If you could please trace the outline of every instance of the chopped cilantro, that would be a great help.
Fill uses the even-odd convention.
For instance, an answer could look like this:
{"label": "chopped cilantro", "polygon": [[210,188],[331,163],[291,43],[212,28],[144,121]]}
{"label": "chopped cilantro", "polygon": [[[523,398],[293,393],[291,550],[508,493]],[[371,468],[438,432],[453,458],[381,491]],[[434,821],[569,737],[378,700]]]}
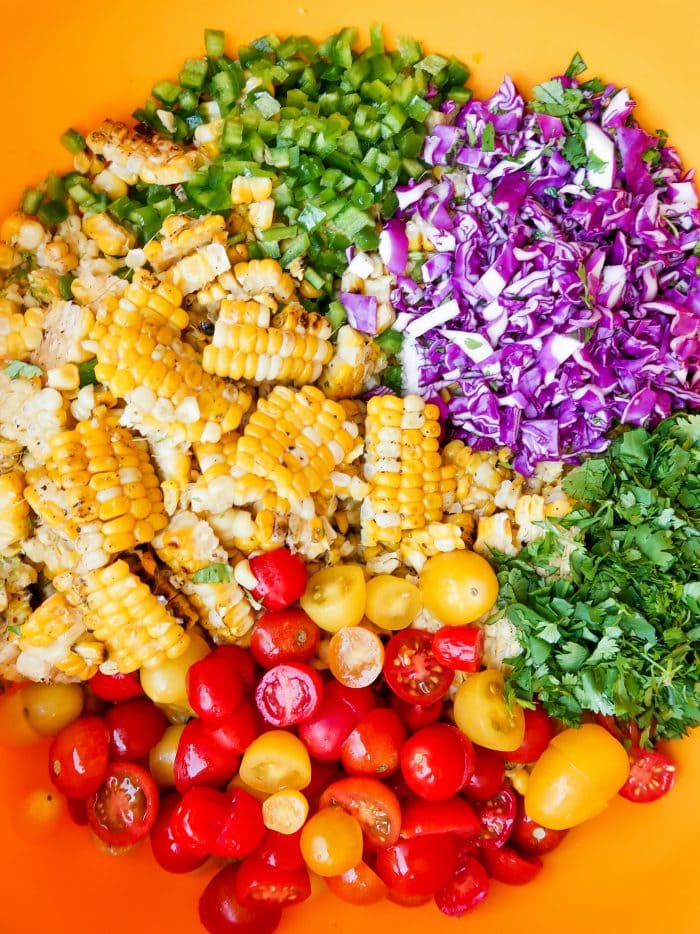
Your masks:
{"label": "chopped cilantro", "polygon": [[11,360],[4,368],[4,373],[11,379],[24,378],[28,379],[42,375],[43,370],[38,366],[17,360]]}
{"label": "chopped cilantro", "polygon": [[487,152],[495,151],[495,128],[493,123],[487,122],[484,127],[482,132],[481,145],[482,151]]}
{"label": "chopped cilantro", "polygon": [[229,564],[221,563],[212,563],[196,571],[192,576],[192,582],[196,584],[207,583],[217,583],[230,582],[233,578],[233,571]]}

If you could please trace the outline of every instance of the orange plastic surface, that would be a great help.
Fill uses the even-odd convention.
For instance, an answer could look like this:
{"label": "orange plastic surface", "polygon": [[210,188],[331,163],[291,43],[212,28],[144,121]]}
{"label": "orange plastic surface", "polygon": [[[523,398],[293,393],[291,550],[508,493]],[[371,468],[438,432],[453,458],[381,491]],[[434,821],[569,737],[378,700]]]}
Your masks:
{"label": "orange plastic surface", "polygon": [[[596,73],[616,83],[626,83],[641,102],[637,114],[648,128],[665,127],[689,164],[700,164],[697,0],[658,5],[654,0],[590,0],[586,4],[559,0],[447,0],[441,4],[428,0],[299,0],[269,4],[222,0],[68,0],[3,0],[0,46],[0,81],[3,102],[0,129],[0,215],[14,206],[26,183],[36,183],[52,168],[68,168],[68,159],[56,139],[69,124],[87,132],[102,116],[127,116],[159,78],[174,77],[183,58],[201,53],[204,27],[225,28],[233,45],[267,32],[307,32],[318,37],[342,26],[383,21],[389,37],[404,33],[421,37],[431,50],[457,54],[474,68],[473,88],[487,94],[508,70],[522,89],[561,71],[578,48]],[[543,934],[588,934],[592,931],[649,934],[663,929],[683,934],[699,931],[697,900],[700,841],[700,731],[693,738],[671,746],[680,768],[676,790],[657,804],[635,805],[617,799],[603,817],[570,833],[559,850],[546,858],[545,869],[532,885],[518,890],[494,883],[488,902],[460,921],[441,916],[432,906],[408,910],[386,904],[370,909],[352,908],[325,894],[286,913],[282,934],[363,934],[400,929],[402,934],[527,931]],[[166,875],[153,864],[148,845],[121,859],[98,854],[86,831],[66,822],[49,842],[35,843],[18,831],[20,800],[28,790],[48,785],[45,747],[16,753],[0,752],[0,934],[126,934],[201,934],[195,905],[208,871],[183,878]]]}

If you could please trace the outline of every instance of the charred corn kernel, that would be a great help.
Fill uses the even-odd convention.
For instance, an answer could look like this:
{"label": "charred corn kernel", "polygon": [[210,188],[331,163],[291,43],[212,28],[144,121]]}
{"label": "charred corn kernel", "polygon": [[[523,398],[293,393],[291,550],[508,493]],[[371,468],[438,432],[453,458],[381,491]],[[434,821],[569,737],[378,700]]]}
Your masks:
{"label": "charred corn kernel", "polygon": [[260,177],[254,176],[250,177],[242,176],[238,176],[233,179],[231,190],[231,200],[234,205],[244,204],[248,205],[252,203],[265,201],[269,199],[272,191],[272,179],[268,177]]}
{"label": "charred corn kernel", "polygon": [[279,263],[272,259],[262,260],[253,260],[235,265],[232,271],[234,283],[228,282],[228,284],[237,284],[249,298],[255,298],[259,295],[271,295],[279,302],[288,302],[295,291],[295,283],[291,276],[283,271]]}
{"label": "charred corn kernel", "polygon": [[50,388],[41,388],[38,379],[21,379],[11,380],[4,374],[0,373],[0,435],[25,447],[33,457],[42,463],[49,455],[48,440],[65,426],[67,419],[67,403],[57,390]]}
{"label": "charred corn kernel", "polygon": [[143,582],[131,572],[125,560],[118,560],[112,564],[78,577],[67,575],[53,580],[58,591],[64,593],[70,603],[78,602],[84,606],[84,617],[87,627],[105,647],[109,669],[126,674],[141,667],[155,668],[167,659],[177,658],[185,651],[189,643],[189,636],[175,618]]}
{"label": "charred corn kernel", "polygon": [[112,200],[116,200],[128,194],[128,186],[124,180],[108,169],[104,169],[97,174],[92,181],[93,188],[97,191],[105,194]]}
{"label": "charred corn kernel", "polygon": [[150,240],[144,247],[144,255],[156,272],[162,272],[178,261],[215,241],[216,242],[226,244],[225,219],[219,215],[208,215],[195,219],[183,214],[172,214],[165,219],[162,226],[159,239]]}
{"label": "charred corn kernel", "polygon": [[273,199],[269,198],[264,200],[253,202],[248,208],[247,214],[248,220],[251,226],[259,230],[267,230],[272,226],[274,215],[274,210],[275,204]]}
{"label": "charred corn kernel", "polygon": [[186,150],[166,138],[156,135],[146,138],[122,123],[107,119],[87,137],[87,146],[90,151],[104,158],[110,170],[129,184],[134,184],[139,179],[147,184],[174,185],[187,181],[202,162],[203,156],[195,150]]}
{"label": "charred corn kernel", "polygon": [[167,273],[168,279],[185,295],[200,291],[222,274],[230,269],[230,261],[225,246],[218,242],[212,242],[199,248],[193,253],[181,259],[169,268]]}
{"label": "charred corn kernel", "polygon": [[39,347],[42,337],[42,325],[44,314],[41,308],[29,308],[22,313],[18,304],[6,298],[0,298],[0,358],[26,360],[31,353]]}
{"label": "charred corn kernel", "polygon": [[338,332],[333,355],[322,370],[318,383],[320,387],[330,398],[339,399],[360,395],[371,378],[376,373],[381,354],[378,346],[375,341],[349,326],[345,325]]}
{"label": "charred corn kernel", "polygon": [[29,507],[23,496],[25,485],[24,475],[21,470],[15,469],[0,475],[0,553],[7,555],[18,547],[28,535],[30,530]]}
{"label": "charred corn kernel", "polygon": [[508,513],[501,512],[492,515],[479,518],[476,539],[473,546],[475,551],[488,556],[493,550],[509,555],[517,554],[517,549],[514,544],[514,539],[511,519]]}
{"label": "charred corn kernel", "polygon": [[109,256],[120,257],[125,256],[135,243],[135,237],[106,213],[87,214],[83,219],[83,229],[86,235],[95,241],[100,251]]}
{"label": "charred corn kernel", "polygon": [[40,244],[36,252],[38,266],[47,267],[60,276],[67,274],[76,268],[79,263],[78,257],[72,252],[65,241],[60,237],[55,237],[51,240]]}
{"label": "charred corn kernel", "polygon": [[42,224],[36,219],[20,212],[14,212],[7,217],[0,227],[0,238],[10,244],[15,245],[22,250],[35,251],[43,241],[47,239],[48,235]]}
{"label": "charred corn kernel", "polygon": [[86,680],[93,676],[104,659],[104,646],[88,632],[82,612],[76,607],[70,605],[63,594],[56,592],[39,606],[22,626],[19,646],[25,657],[25,665],[29,660],[28,656],[35,656],[35,665],[39,660],[71,677]]}
{"label": "charred corn kernel", "polygon": [[51,368],[46,371],[47,385],[62,392],[74,392],[78,390],[80,385],[80,376],[78,368],[74,363],[68,363],[60,367]]}
{"label": "charred corn kernel", "polygon": [[402,563],[416,571],[420,571],[428,558],[440,553],[461,550],[466,547],[461,528],[455,524],[440,522],[431,522],[423,528],[406,532],[402,538],[399,550]]}
{"label": "charred corn kernel", "polygon": [[503,483],[512,479],[513,474],[499,451],[474,451],[461,441],[452,441],[442,450],[445,463],[454,467],[456,485],[455,500],[464,511],[474,512],[479,516],[492,514],[496,508],[497,496],[502,487]]}

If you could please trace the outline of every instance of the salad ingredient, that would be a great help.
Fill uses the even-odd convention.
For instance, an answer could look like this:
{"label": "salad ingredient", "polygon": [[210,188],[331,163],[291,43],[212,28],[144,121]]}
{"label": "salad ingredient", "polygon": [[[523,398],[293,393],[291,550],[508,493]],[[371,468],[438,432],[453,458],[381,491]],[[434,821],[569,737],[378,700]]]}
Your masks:
{"label": "salad ingredient", "polygon": [[350,709],[358,721],[377,705],[376,695],[370,687],[353,689],[332,680],[327,682],[324,691],[324,698],[342,705]]}
{"label": "salad ingredient", "polygon": [[277,928],[281,919],[281,907],[270,904],[257,904],[253,907],[246,907],[240,904],[235,895],[235,885],[240,866],[233,864],[223,867],[209,882],[199,900],[199,917],[208,934],[272,934]]}
{"label": "salad ingredient", "polygon": [[482,660],[484,640],[484,632],[481,626],[444,626],[433,635],[432,651],[438,661],[445,666],[457,670],[472,673],[476,672],[480,669]]}
{"label": "salad ingredient", "polygon": [[37,684],[27,684],[22,690],[22,701],[29,725],[41,736],[55,736],[66,726],[78,718],[83,710],[84,697],[81,687],[77,684]]}
{"label": "salad ingredient", "polygon": [[529,883],[538,875],[542,868],[542,862],[538,856],[524,856],[508,846],[503,846],[498,848],[488,848],[483,851],[482,858],[488,875],[498,881],[511,885],[521,885]]}
{"label": "salad ingredient", "polygon": [[630,801],[644,803],[657,800],[662,797],[671,790],[675,783],[676,777],[676,767],[672,760],[658,749],[648,750],[633,745],[629,750],[630,770],[628,779],[619,791],[620,795]]}
{"label": "salad ingredient", "polygon": [[166,705],[183,710],[188,710],[188,703],[186,681],[189,669],[193,663],[209,654],[211,650],[206,641],[197,631],[190,633],[189,643],[184,652],[176,658],[164,660],[155,667],[141,669],[140,678],[143,691],[155,704]]}
{"label": "salad ingredient", "polygon": [[106,674],[98,670],[88,681],[89,686],[94,694],[101,699],[112,702],[126,701],[140,696],[144,693],[141,687],[140,677],[138,672]]}
{"label": "salad ingredient", "polygon": [[405,743],[401,751],[401,771],[406,784],[416,795],[429,801],[444,801],[453,796],[463,788],[473,770],[473,753],[470,741],[456,728],[448,724],[437,723],[418,730]]}
{"label": "salad ingredient", "polygon": [[171,818],[180,801],[178,794],[170,794],[161,798],[158,815],[151,831],[150,842],[154,857],[159,865],[168,872],[177,874],[191,872],[201,867],[208,860],[206,855],[199,856],[194,855],[179,842],[175,837],[172,829]]}
{"label": "salad ingredient", "polygon": [[158,792],[151,776],[143,767],[131,762],[117,762],[109,765],[100,787],[87,801],[88,824],[98,838],[109,846],[121,847],[133,845],[148,836],[155,822],[158,810]]}
{"label": "salad ingredient", "polygon": [[439,800],[427,800],[419,798],[413,798],[407,801],[402,808],[401,831],[402,838],[429,834],[433,835],[452,834],[469,838],[475,838],[480,828],[479,822],[472,807],[460,797],[455,796]]}
{"label": "salad ingredient", "polygon": [[328,785],[321,796],[319,804],[321,808],[340,807],[357,820],[362,830],[367,847],[372,850],[384,849],[398,841],[402,818],[400,804],[394,792],[382,782],[374,778],[366,777],[352,777],[338,780]]}
{"label": "salad ingredient", "polygon": [[486,801],[495,796],[504,785],[505,775],[505,764],[502,756],[490,749],[474,744],[473,749],[474,756],[472,773],[464,788],[464,794],[473,801]]}
{"label": "salad ingredient", "polygon": [[366,591],[367,596],[365,614],[370,621],[383,630],[394,631],[406,628],[416,619],[422,607],[421,591],[417,586],[409,581],[387,574],[380,574],[373,577],[367,582]]}
{"label": "salad ingredient", "polygon": [[259,681],[255,694],[257,707],[264,720],[275,727],[285,727],[297,724],[313,717],[321,706],[323,694],[323,683],[318,673],[305,663],[285,663],[277,665],[265,672]]}
{"label": "salad ingredient", "polygon": [[308,751],[300,739],[287,731],[279,730],[271,730],[262,734],[250,743],[243,754],[239,770],[240,777],[250,788],[269,794],[289,788],[301,790],[307,787],[311,780],[311,765]]}
{"label": "salad ingredient", "polygon": [[324,877],[340,875],[359,863],[362,857],[362,829],[357,820],[340,807],[330,806],[325,807],[310,818],[301,832],[300,844],[305,863],[310,870]]}
{"label": "salad ingredient", "polygon": [[553,734],[552,722],[546,713],[539,705],[532,709],[528,708],[523,708],[524,722],[524,737],[522,742],[516,749],[503,753],[509,762],[529,764],[538,760],[548,746]]}
{"label": "salad ingredient", "polygon": [[384,657],[384,649],[383,644],[377,635],[361,626],[348,626],[342,628],[332,636],[328,649],[328,663],[331,673],[340,683],[352,688],[360,688],[367,687],[376,681],[382,672]]}
{"label": "salad ingredient", "polygon": [[300,600],[301,606],[311,618],[321,629],[334,633],[345,626],[355,626],[360,622],[365,612],[366,600],[366,590],[365,579],[361,566],[354,564],[343,564],[318,571],[310,577],[305,591]]}
{"label": "salad ingredient", "polygon": [[12,748],[19,748],[41,742],[42,737],[30,723],[27,715],[24,697],[24,688],[17,688],[0,695],[0,744]]}
{"label": "salad ingredient", "polygon": [[175,786],[174,766],[178,748],[186,724],[171,724],[165,731],[160,739],[151,749],[149,755],[149,770],[159,788],[171,788]]}
{"label": "salad ingredient", "polygon": [[377,708],[372,710],[359,720],[341,746],[341,763],[344,770],[352,775],[378,776],[384,778],[398,771],[401,751],[406,739],[406,730],[400,718],[393,710],[386,708]]}
{"label": "salad ingredient", "polygon": [[244,906],[253,907],[260,904],[285,906],[299,903],[309,898],[311,891],[308,872],[304,868],[284,869],[272,866],[267,862],[253,855],[246,858],[240,865],[236,876],[234,890],[239,903]]}
{"label": "salad ingredient", "polygon": [[474,806],[480,825],[478,843],[481,848],[502,847],[511,835],[515,823],[517,805],[516,796],[511,788],[504,786],[491,799],[476,802]]}
{"label": "salad ingredient", "polygon": [[148,754],[155,745],[159,742],[168,726],[168,721],[160,709],[154,705],[149,698],[139,697],[128,701],[121,702],[110,708],[105,715],[105,723],[110,735],[110,758],[114,760],[128,760],[135,761]]}
{"label": "salad ingredient", "polygon": [[402,721],[410,732],[414,732],[439,720],[443,712],[444,706],[442,701],[437,701],[433,704],[428,706],[417,704],[410,704],[393,695],[391,699],[392,708],[398,713]]}
{"label": "salad ingredient", "polygon": [[254,852],[261,843],[265,834],[261,802],[245,790],[238,787],[231,787],[224,797],[227,805],[224,819],[211,850],[212,855],[224,859],[240,859]]}
{"label": "salad ingredient", "polygon": [[258,619],[251,635],[250,652],[257,663],[265,668],[270,668],[279,663],[294,661],[307,662],[314,656],[318,647],[320,634],[318,627],[302,609],[290,608],[285,610],[265,613]]}
{"label": "salad ingredient", "polygon": [[110,748],[110,739],[109,732],[103,720],[96,716],[84,716],[74,721],[62,729],[53,740],[49,749],[49,773],[54,786],[68,799],[87,799],[97,791],[102,783],[107,770]]}
{"label": "salad ingredient", "polygon": [[461,861],[451,878],[435,892],[435,902],[439,910],[444,914],[454,917],[460,917],[481,904],[488,894],[489,889],[487,872],[477,858],[468,857]]}
{"label": "salad ingredient", "polygon": [[300,868],[305,865],[300,847],[300,841],[301,831],[290,834],[283,834],[267,829],[263,839],[255,854],[271,865],[287,869]]}
{"label": "salad ingredient", "polygon": [[498,596],[498,581],[492,568],[483,557],[471,551],[464,550],[438,554],[428,559],[420,573],[420,585],[425,608],[447,626],[457,626],[471,623],[492,609]]}
{"label": "salad ingredient", "polygon": [[315,716],[298,725],[298,734],[313,758],[323,761],[334,761],[340,759],[342,746],[358,722],[358,716],[350,707],[339,700],[329,696],[327,691],[322,703]]}
{"label": "salad ingredient", "polygon": [[546,827],[556,830],[568,829],[601,813],[627,780],[630,772],[630,763],[624,747],[603,728],[595,724],[585,724],[577,729],[567,729],[555,737],[532,771],[525,796],[525,811],[529,817]]}
{"label": "salad ingredient", "polygon": [[508,841],[517,851],[526,855],[541,856],[557,848],[566,835],[567,830],[555,830],[542,826],[527,815],[522,798],[518,798],[516,819]]}
{"label": "salad ingredient", "polygon": [[227,652],[214,649],[209,655],[194,663],[188,670],[186,680],[188,700],[192,709],[197,716],[213,722],[227,719],[233,716],[240,705],[244,692],[245,685],[236,665]]}
{"label": "salad ingredient", "polygon": [[210,734],[216,742],[233,753],[241,755],[258,734],[259,730],[259,725],[257,713],[252,703],[245,698],[240,704],[233,716],[227,719],[214,722],[210,722]]}
{"label": "salad ingredient", "polygon": [[424,835],[400,840],[392,846],[382,850],[377,855],[375,870],[388,887],[391,893],[399,897],[418,898],[432,897],[440,887],[447,882],[455,870],[457,861],[457,846],[452,837],[446,836]]}
{"label": "salad ingredient", "polygon": [[306,565],[300,556],[291,552],[285,547],[251,557],[248,562],[250,570],[257,583],[251,590],[253,597],[267,609],[273,611],[286,609],[298,600],[305,591],[307,580]]}
{"label": "salad ingredient", "polygon": [[377,903],[386,897],[388,890],[386,885],[368,864],[363,861],[340,875],[326,877],[326,883],[329,889],[341,900],[354,905],[369,905]]}
{"label": "salad ingredient", "polygon": [[433,653],[431,636],[424,631],[412,629],[395,633],[390,639],[385,648],[384,676],[390,689],[402,700],[410,704],[429,706],[442,699],[452,682],[455,673],[438,662]]}
{"label": "salad ingredient", "polygon": [[229,814],[229,802],[224,794],[209,787],[199,787],[195,786],[187,790],[179,799],[170,817],[172,835],[177,844],[195,856],[205,858],[213,853],[220,834]]}
{"label": "salad ingredient", "polygon": [[460,686],[454,698],[454,712],[455,722],[461,731],[473,742],[486,748],[507,753],[518,749],[522,744],[525,733],[525,720],[523,708],[515,702],[508,704],[505,697],[504,680],[502,672],[496,669],[488,669],[471,675]]}
{"label": "salad ingredient", "polygon": [[265,799],[262,803],[262,809],[263,821],[266,828],[284,834],[292,834],[301,830],[307,818],[309,810],[309,803],[305,797],[300,791],[293,789],[285,789],[274,793]]}
{"label": "salad ingredient", "polygon": [[181,793],[196,785],[219,786],[230,780],[238,767],[241,755],[227,741],[217,724],[198,719],[192,719],[186,723],[179,740],[173,767],[173,773],[177,790]]}

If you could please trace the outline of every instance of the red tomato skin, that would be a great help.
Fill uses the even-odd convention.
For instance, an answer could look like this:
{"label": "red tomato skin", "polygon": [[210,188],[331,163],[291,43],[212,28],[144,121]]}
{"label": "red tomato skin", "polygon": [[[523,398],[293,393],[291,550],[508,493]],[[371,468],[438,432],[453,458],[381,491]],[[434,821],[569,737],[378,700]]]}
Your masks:
{"label": "red tomato skin", "polygon": [[292,726],[313,718],[320,708],[323,698],[323,681],[317,671],[303,663],[285,663],[277,665],[265,672],[258,683],[255,693],[255,698],[258,709],[266,722],[276,728]]}
{"label": "red tomato skin", "polygon": [[194,856],[191,851],[184,848],[173,835],[171,820],[173,814],[180,802],[180,796],[176,794],[170,794],[161,799],[159,813],[150,835],[150,843],[155,860],[166,871],[175,874],[184,874],[198,869],[206,862],[207,856]]}
{"label": "red tomato skin", "polygon": [[222,742],[218,725],[199,719],[193,719],[186,724],[179,741],[173,768],[176,788],[181,794],[195,786],[219,787],[227,783],[237,771],[240,761],[240,755]]}
{"label": "red tomato skin", "polygon": [[401,753],[401,770],[408,787],[418,796],[430,801],[444,800],[458,793],[468,781],[473,769],[473,750],[470,742],[457,728],[445,723],[437,723],[417,731],[405,743]]}
{"label": "red tomato skin", "polygon": [[473,673],[480,670],[484,644],[484,629],[479,626],[465,625],[467,626],[444,626],[433,635],[432,649],[435,656],[441,664],[448,668]]}
{"label": "red tomato skin", "polygon": [[544,827],[527,816],[525,811],[523,798],[519,798],[517,804],[517,810],[515,822],[508,842],[519,852],[528,856],[541,856],[557,848],[567,834],[566,830],[554,830]]}
{"label": "red tomato skin", "polygon": [[377,706],[377,697],[371,687],[357,688],[350,688],[333,679],[327,682],[324,687],[324,695],[330,702],[341,703],[349,708],[354,714],[357,722]]}
{"label": "red tomato skin", "polygon": [[341,900],[358,906],[374,904],[387,896],[388,892],[387,886],[366,862],[361,863],[339,876],[327,877],[326,882],[329,889]]}
{"label": "red tomato skin", "polygon": [[475,803],[475,810],[481,825],[481,829],[477,838],[477,842],[482,849],[501,848],[509,838],[515,823],[517,807],[516,795],[510,787],[504,787],[492,798],[487,801]]}
{"label": "red tomato skin", "polygon": [[452,877],[435,893],[435,902],[438,908],[442,913],[452,917],[460,917],[475,908],[485,900],[489,891],[489,880],[487,872],[479,860],[473,857],[468,857],[461,861]]}
{"label": "red tomato skin", "polygon": [[320,640],[320,629],[301,608],[291,608],[286,610],[264,613],[257,621],[250,640],[250,652],[257,664],[266,669],[271,668],[280,663],[294,661],[308,662],[314,655]]}
{"label": "red tomato skin", "polygon": [[473,744],[474,758],[474,766],[473,771],[462,792],[471,800],[478,801],[485,801],[495,796],[504,785],[505,779],[505,767],[503,757],[498,753]]}
{"label": "red tomato skin", "polygon": [[188,670],[186,679],[188,700],[195,714],[201,718],[216,722],[232,717],[242,701],[245,687],[243,679],[235,664],[227,654],[216,649],[208,655],[194,663]]}
{"label": "red tomato skin", "polygon": [[499,848],[490,847],[483,850],[481,855],[484,866],[489,876],[503,883],[513,885],[523,885],[532,881],[540,873],[542,866],[542,861],[536,856],[527,857],[517,853],[511,846],[503,846]]}
{"label": "red tomato skin", "polygon": [[399,716],[409,732],[414,732],[439,720],[443,710],[444,703],[440,700],[430,705],[408,704],[395,695],[391,696],[391,706]]}
{"label": "red tomato skin", "polygon": [[363,777],[352,777],[338,780],[327,787],[320,798],[320,808],[338,806],[354,817],[362,827],[366,849],[373,851],[390,847],[398,841],[401,825],[401,807],[398,799],[391,789],[377,778]]}
{"label": "red tomato skin", "polygon": [[542,707],[538,706],[533,709],[524,709],[525,727],[525,735],[522,743],[515,751],[500,753],[505,760],[521,764],[529,764],[535,762],[544,752],[553,736],[552,722]]}
{"label": "red tomato skin", "polygon": [[676,766],[671,759],[658,749],[646,750],[634,745],[629,749],[630,767],[630,774],[624,786],[619,790],[618,794],[625,799],[634,803],[648,803],[659,799],[669,792],[675,784],[676,776]]}
{"label": "red tomato skin", "polygon": [[376,861],[375,870],[388,887],[391,895],[401,897],[432,897],[438,889],[448,881],[456,868],[457,856],[457,846],[452,836],[440,836],[426,835],[398,841],[395,845],[379,852]]}
{"label": "red tomato skin", "polygon": [[218,658],[224,659],[239,676],[243,681],[245,691],[250,693],[254,689],[256,674],[254,662],[249,651],[241,646],[230,645],[217,646],[214,651]]}
{"label": "red tomato skin", "polygon": [[259,733],[261,724],[258,719],[258,711],[249,700],[244,699],[232,717],[210,723],[210,734],[214,742],[233,754],[242,755]]}
{"label": "red tomato skin", "polygon": [[67,807],[71,820],[78,826],[84,827],[88,825],[87,807],[85,799],[67,798]]}
{"label": "red tomato skin", "polygon": [[388,901],[399,906],[409,908],[416,908],[426,904],[431,901],[431,895],[414,895],[389,889],[386,896]]}
{"label": "red tomato skin", "polygon": [[406,739],[406,730],[398,715],[393,710],[386,708],[375,708],[360,720],[344,742],[341,751],[341,763],[346,772],[353,775],[370,775],[386,778],[399,770],[401,750]]}
{"label": "red tomato skin", "polygon": [[48,760],[49,764],[49,775],[53,784],[66,798],[85,800],[95,793],[102,783],[107,769],[109,754],[109,732],[103,720],[95,716],[80,718],[67,726],[54,737],[49,748]]}
{"label": "red tomato skin", "polygon": [[183,849],[199,857],[207,857],[211,854],[221,831],[229,815],[230,809],[230,802],[223,793],[207,787],[193,787],[183,794],[174,808],[170,819],[173,838]]}
{"label": "red tomato skin", "polygon": [[286,548],[281,548],[249,558],[250,569],[257,580],[257,585],[251,593],[267,610],[283,610],[297,601],[305,591],[307,582],[307,571],[303,559]]}
{"label": "red tomato skin", "polygon": [[148,754],[153,746],[160,740],[168,726],[168,720],[160,709],[147,697],[139,697],[134,699],[116,704],[106,712],[104,719],[110,734],[110,758],[115,761],[128,760],[135,761]]}
{"label": "red tomato skin", "polygon": [[301,868],[305,865],[300,846],[301,829],[293,834],[284,834],[267,829],[261,843],[255,852],[257,857],[272,866],[284,870],[291,870]]}
{"label": "red tomato skin", "polygon": [[352,710],[346,705],[341,702],[330,699],[326,695],[319,709],[314,717],[299,724],[298,731],[299,738],[304,742],[313,758],[322,761],[332,761],[340,759],[342,746],[354,728],[357,722],[357,718]]}
{"label": "red tomato skin", "polygon": [[211,849],[212,855],[226,859],[240,859],[254,852],[260,845],[265,835],[265,828],[262,815],[262,803],[241,788],[233,788],[226,793],[228,804],[228,814]]}
{"label": "red tomato skin", "polygon": [[260,904],[284,907],[302,902],[309,898],[311,891],[309,875],[306,868],[284,869],[274,867],[253,855],[246,858],[240,865],[235,884],[235,895],[242,906],[255,907]]}
{"label": "red tomato skin", "polygon": [[123,674],[106,675],[99,671],[88,681],[88,685],[96,696],[104,700],[115,703],[129,700],[143,695],[138,672]]}
{"label": "red tomato skin", "polygon": [[208,934],[272,934],[278,927],[281,919],[282,911],[278,906],[257,906],[253,908],[242,906],[235,897],[235,889],[236,879],[239,869],[238,865],[234,864],[223,867],[209,882],[199,900],[199,917]]}
{"label": "red tomato skin", "polygon": [[[106,774],[100,787],[88,800],[87,805],[88,824],[99,839],[111,846],[122,847],[130,846],[145,838],[152,828],[157,817],[159,802],[158,790],[149,772],[138,764],[127,762],[115,762],[109,764]],[[121,782],[128,783],[129,794],[136,788],[143,799],[143,813],[138,823],[130,827],[126,826],[121,829],[116,829],[109,824],[110,793],[115,797],[113,790]]]}
{"label": "red tomato skin", "polygon": [[384,676],[391,691],[407,703],[429,706],[444,697],[454,678],[454,672],[440,664],[432,652],[432,637],[424,631],[413,629],[407,629],[394,633],[385,648]]}
{"label": "red tomato skin", "polygon": [[418,798],[409,799],[402,807],[401,837],[406,838],[421,835],[452,834],[475,839],[481,825],[472,808],[463,798],[455,796],[441,801],[428,801]]}

